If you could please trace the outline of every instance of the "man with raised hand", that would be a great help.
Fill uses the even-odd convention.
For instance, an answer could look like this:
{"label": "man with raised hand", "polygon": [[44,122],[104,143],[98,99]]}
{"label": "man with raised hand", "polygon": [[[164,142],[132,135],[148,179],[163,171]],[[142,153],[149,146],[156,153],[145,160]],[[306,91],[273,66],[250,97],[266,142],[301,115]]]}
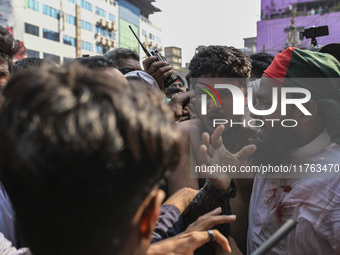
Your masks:
{"label": "man with raised hand", "polygon": [[[222,214],[231,214],[231,212],[237,216],[237,220],[232,225],[231,235],[240,246],[241,250],[246,251],[246,238],[249,200],[252,186],[252,179],[235,179],[235,182],[230,179],[218,179],[209,174],[205,175],[195,176],[195,166],[199,167],[203,162],[201,162],[198,148],[201,142],[202,133],[206,132],[211,135],[214,131],[213,118],[232,120],[237,122],[241,122],[243,116],[235,116],[233,113],[233,99],[228,89],[221,89],[211,90],[216,83],[223,84],[231,84],[241,91],[242,95],[246,96],[248,81],[251,70],[251,59],[241,51],[231,46],[214,45],[210,45],[197,53],[190,62],[189,69],[190,86],[194,96],[191,97],[191,102],[194,106],[192,110],[197,114],[197,119],[193,119],[183,122],[178,125],[182,134],[182,155],[179,167],[169,177],[169,193],[171,194],[181,187],[189,187],[198,189],[204,185],[199,185],[199,178],[205,177],[211,179],[205,183],[204,190],[213,188],[213,192],[207,192],[214,196],[204,196],[205,200],[200,197],[199,201],[194,201],[193,206],[192,214],[187,217],[192,221],[201,215],[214,209],[220,205],[223,209]],[[229,126],[224,134],[224,143],[227,148],[233,152],[237,152],[249,143],[255,132],[256,131],[238,125],[231,127]],[[201,113],[201,107],[203,103],[201,99],[202,95],[207,95],[207,114]],[[223,234],[230,235],[230,225],[220,226],[224,229]],[[208,96],[207,90],[213,97]],[[239,187],[237,193],[235,186]],[[220,101],[216,96],[218,94]],[[246,154],[251,154],[252,151]]]}
{"label": "man with raised hand", "polygon": [[[223,145],[221,135],[225,127],[218,127],[213,135],[211,145],[208,139],[204,139],[201,148],[201,156],[205,164],[232,164],[240,166],[250,164],[264,169],[263,166],[287,170],[291,166],[291,171],[274,171],[264,174],[259,172],[254,181],[249,211],[248,246],[248,255],[253,252],[270,237],[274,234],[276,230],[291,218],[298,222],[298,226],[288,236],[272,249],[271,254],[340,254],[339,242],[340,236],[340,191],[339,169],[340,147],[340,66],[336,59],[331,55],[292,48],[288,48],[277,56],[261,78],[261,83],[256,95],[257,103],[254,108],[262,111],[271,109],[277,102],[277,108],[268,115],[252,114],[257,121],[264,123],[258,134],[259,140],[256,144],[257,148],[251,160],[240,160],[239,155],[231,154]],[[289,125],[285,121],[288,119],[292,120]],[[311,99],[307,98],[310,92]],[[282,125],[283,121],[288,125]]]}

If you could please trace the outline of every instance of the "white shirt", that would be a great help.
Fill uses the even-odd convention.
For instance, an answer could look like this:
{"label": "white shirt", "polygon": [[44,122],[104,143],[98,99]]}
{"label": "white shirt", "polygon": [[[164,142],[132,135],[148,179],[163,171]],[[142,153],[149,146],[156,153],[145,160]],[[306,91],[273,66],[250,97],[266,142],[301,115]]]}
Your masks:
{"label": "white shirt", "polygon": [[[287,255],[296,254],[325,254],[329,255],[334,254],[340,254],[340,173],[333,174],[333,178],[321,178],[320,175],[315,174],[313,178],[292,178],[288,179],[260,178],[255,178],[250,202],[249,213],[248,244],[248,254],[253,252],[289,219],[295,219],[298,223],[297,227],[282,241],[273,248],[268,254],[283,254]],[[340,164],[340,145],[331,142],[328,135],[325,131],[310,143],[294,151],[292,157],[292,164],[302,164],[307,163],[326,164],[331,163],[336,164]]]}
{"label": "white shirt", "polygon": [[27,248],[22,248],[18,250],[14,247],[13,247],[11,242],[5,238],[3,234],[1,232],[0,234],[0,254],[3,255],[31,255],[30,250]]}

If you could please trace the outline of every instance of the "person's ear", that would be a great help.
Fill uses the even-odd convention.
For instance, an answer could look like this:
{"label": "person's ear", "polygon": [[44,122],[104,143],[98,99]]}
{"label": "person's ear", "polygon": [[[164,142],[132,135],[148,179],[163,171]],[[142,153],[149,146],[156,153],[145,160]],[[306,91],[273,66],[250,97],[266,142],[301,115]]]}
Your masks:
{"label": "person's ear", "polygon": [[299,123],[303,124],[312,120],[316,118],[318,113],[318,107],[317,103],[313,100],[308,101],[308,102],[303,104],[303,106],[312,114],[310,115],[305,115],[301,110],[297,108],[295,111],[294,115],[294,119]]}
{"label": "person's ear", "polygon": [[148,197],[145,202],[145,204],[140,220],[139,230],[141,238],[150,239],[153,231],[155,227],[161,212],[161,205],[165,197],[165,193],[161,190],[156,190],[151,192],[151,193]]}

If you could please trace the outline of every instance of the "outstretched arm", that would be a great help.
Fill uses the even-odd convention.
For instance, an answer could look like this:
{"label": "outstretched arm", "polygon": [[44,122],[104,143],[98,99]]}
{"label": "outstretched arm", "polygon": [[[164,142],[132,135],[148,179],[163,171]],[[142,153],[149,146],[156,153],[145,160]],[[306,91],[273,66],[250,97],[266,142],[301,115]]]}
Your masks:
{"label": "outstretched arm", "polygon": [[[207,231],[192,231],[194,232],[184,233],[151,245],[147,251],[147,255],[164,255],[168,254],[185,255],[192,255],[196,249],[204,245],[205,244],[210,242],[210,236]],[[222,235],[219,231],[214,229],[212,231],[214,240],[224,251],[231,252],[231,249],[229,245],[228,239]]]}

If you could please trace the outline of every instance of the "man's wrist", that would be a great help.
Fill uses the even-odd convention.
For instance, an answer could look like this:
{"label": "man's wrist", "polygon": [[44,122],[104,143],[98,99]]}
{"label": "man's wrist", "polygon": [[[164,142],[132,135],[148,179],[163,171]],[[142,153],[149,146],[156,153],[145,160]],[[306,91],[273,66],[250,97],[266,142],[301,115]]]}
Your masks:
{"label": "man's wrist", "polygon": [[215,186],[214,185],[211,181],[212,180],[207,179],[206,187],[207,189],[211,189],[215,191],[215,193],[218,193],[222,195],[224,199],[225,198],[234,198],[236,195],[236,187],[235,183],[233,179],[231,180],[229,185],[228,188],[219,188]]}

